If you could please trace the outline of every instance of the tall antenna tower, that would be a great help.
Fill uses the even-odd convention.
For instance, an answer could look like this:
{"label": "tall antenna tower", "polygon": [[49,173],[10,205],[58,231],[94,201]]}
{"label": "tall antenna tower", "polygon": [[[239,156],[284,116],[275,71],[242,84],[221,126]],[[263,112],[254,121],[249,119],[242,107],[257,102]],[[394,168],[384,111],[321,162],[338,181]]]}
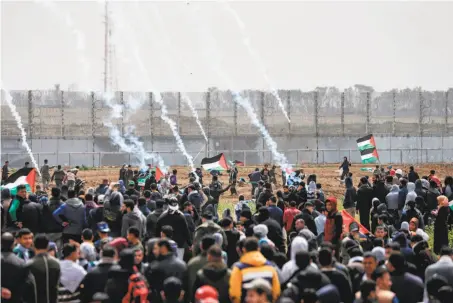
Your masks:
{"label": "tall antenna tower", "polygon": [[104,41],[105,39],[104,52],[104,92],[109,91],[114,91],[118,89],[118,81],[117,72],[115,64],[116,60],[116,50],[115,46],[112,42],[112,34],[113,26],[111,23],[109,4],[107,0],[105,2],[105,13],[104,17],[105,33]]}

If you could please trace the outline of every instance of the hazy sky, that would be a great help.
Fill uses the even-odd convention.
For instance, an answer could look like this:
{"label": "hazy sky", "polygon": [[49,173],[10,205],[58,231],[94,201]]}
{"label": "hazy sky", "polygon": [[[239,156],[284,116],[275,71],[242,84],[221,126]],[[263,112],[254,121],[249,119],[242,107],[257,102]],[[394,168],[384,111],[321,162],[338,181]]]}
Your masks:
{"label": "hazy sky", "polygon": [[[169,1],[151,2],[114,1],[110,3],[112,31],[114,79],[120,90],[149,90],[154,87],[162,91],[175,90],[202,91],[211,86],[223,88],[246,88],[265,89],[269,87],[262,70],[266,70],[272,86],[281,89],[297,89],[310,90],[318,86],[333,86],[346,87],[356,84],[367,84],[378,90],[419,86],[425,89],[446,89],[453,86],[453,2],[325,2],[235,1],[230,3],[246,27],[242,32],[233,14],[220,2]],[[90,89],[101,90],[103,86],[104,28],[103,21],[104,3],[92,1],[55,1],[47,5],[35,2],[13,1],[2,1],[1,28],[1,77],[8,89],[27,89],[50,88],[59,82],[64,89],[73,84],[81,90]],[[249,43],[260,59],[252,57],[244,43],[244,38],[250,38]]]}

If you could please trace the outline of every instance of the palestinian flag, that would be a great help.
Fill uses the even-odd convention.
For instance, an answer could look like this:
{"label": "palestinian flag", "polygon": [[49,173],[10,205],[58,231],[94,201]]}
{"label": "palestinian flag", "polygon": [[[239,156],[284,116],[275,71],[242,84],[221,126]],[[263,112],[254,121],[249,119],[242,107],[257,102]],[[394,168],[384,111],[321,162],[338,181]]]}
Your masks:
{"label": "palestinian flag", "polygon": [[361,159],[363,164],[376,163],[379,159],[375,142],[374,138],[375,137],[371,134],[364,137],[357,139],[357,143],[359,150],[361,154]]}
{"label": "palestinian flag", "polygon": [[219,171],[223,171],[228,169],[228,166],[223,153],[222,153],[218,155],[210,158],[203,158],[201,162],[202,167],[207,171],[215,170]]}
{"label": "palestinian flag", "polygon": [[345,210],[342,210],[341,213],[343,220],[343,232],[345,233],[349,233],[349,227],[352,222],[358,223],[357,224],[359,228],[359,232],[363,234],[370,234],[370,231],[369,231],[354,218]]}
{"label": "palestinian flag", "polygon": [[17,191],[17,186],[20,185],[25,185],[28,193],[34,192],[35,188],[35,184],[36,172],[35,168],[22,168],[17,171],[8,177],[5,182],[6,185],[1,187],[1,189],[7,188],[11,191],[11,195],[16,195]]}
{"label": "palestinian flag", "polygon": [[240,161],[236,160],[232,161],[230,161],[228,162],[232,165],[239,166],[244,166],[244,163]]}
{"label": "palestinian flag", "polygon": [[[151,175],[150,174],[146,174],[141,177],[139,177],[137,181],[138,185],[142,187],[145,186],[147,178],[148,180]],[[164,177],[164,175],[160,169],[161,168],[157,167],[151,170],[155,172],[155,176],[156,182],[159,182],[162,177]]]}

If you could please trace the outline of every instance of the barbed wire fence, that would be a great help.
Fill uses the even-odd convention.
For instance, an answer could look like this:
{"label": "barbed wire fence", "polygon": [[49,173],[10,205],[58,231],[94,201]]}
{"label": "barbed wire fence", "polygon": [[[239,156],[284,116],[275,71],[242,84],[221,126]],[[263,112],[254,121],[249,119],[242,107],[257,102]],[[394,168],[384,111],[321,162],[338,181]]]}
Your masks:
{"label": "barbed wire fence", "polygon": [[[285,119],[273,94],[261,91],[243,91],[243,95],[249,99],[255,110],[260,121],[267,129],[291,162],[302,161],[309,163],[326,163],[339,161],[342,157],[341,150],[355,149],[355,139],[371,132],[381,141],[378,148],[386,162],[402,161],[410,163],[451,162],[453,155],[453,123],[450,117],[453,112],[453,88],[443,91],[425,91],[420,88],[377,92],[364,86],[358,86],[343,91],[333,88],[318,88],[310,92],[303,92],[299,90],[283,90],[279,92],[291,121]],[[110,111],[99,92],[86,93],[56,89],[48,91],[12,91],[13,100],[24,122],[30,146],[35,153],[60,153],[62,158],[67,159],[67,152],[88,154],[76,156],[87,163],[102,164],[101,153],[121,152],[110,144],[108,129],[102,124]],[[231,92],[211,88],[207,92],[187,93],[195,107],[209,140],[205,142],[191,114],[181,100],[181,93],[164,93],[163,97],[171,117],[177,121],[179,131],[194,156],[200,153],[199,147],[204,146],[203,156],[213,155],[223,149],[232,158],[244,157],[245,162],[270,162],[272,157],[260,135],[250,122],[246,114],[232,100]],[[153,99],[153,93],[133,92],[116,92],[114,102],[124,105],[121,118],[111,122],[124,132],[128,125],[136,125],[135,134],[143,140],[148,150],[168,153],[168,163],[183,164],[184,160],[180,157],[170,131],[160,119],[160,107]],[[2,157],[22,154],[18,141],[19,132],[6,104],[2,100],[1,115]],[[128,108],[128,100],[130,96],[142,99],[142,105],[132,113]]]}

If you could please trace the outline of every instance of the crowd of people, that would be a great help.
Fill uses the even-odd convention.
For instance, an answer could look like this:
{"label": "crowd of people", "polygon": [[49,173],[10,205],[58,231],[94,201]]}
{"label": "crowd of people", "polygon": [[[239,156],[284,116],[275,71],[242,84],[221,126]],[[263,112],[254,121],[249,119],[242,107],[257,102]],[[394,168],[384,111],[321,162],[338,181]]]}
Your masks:
{"label": "crowd of people", "polygon": [[[406,175],[399,169],[377,167],[372,176],[359,178],[358,189],[354,185],[354,177],[349,171],[350,163],[345,159],[342,178],[346,187],[344,197],[336,197],[325,192],[316,175],[305,176],[302,169],[295,171],[298,182],[286,182],[282,190],[276,190],[276,166],[255,170],[250,174],[251,198],[240,194],[234,208],[219,214],[220,196],[238,184],[246,186],[243,177],[238,181],[238,168],[232,167],[227,187],[221,183],[219,174],[213,173],[209,182],[200,170],[190,174],[188,184],[179,184],[177,169],[157,180],[152,166],[137,173],[125,165],[121,169],[117,183],[105,179],[95,188],[76,188],[71,180],[76,180],[77,170],[64,171],[58,166],[51,177],[47,161],[42,169],[42,184],[31,194],[24,185],[17,186],[14,197],[7,188],[1,191],[2,220],[1,253],[1,289],[3,302],[57,303],[76,302],[139,302],[256,303],[279,302],[285,303],[420,302],[444,303],[453,301],[453,251],[448,235],[452,224],[449,201],[453,199],[453,177],[446,177],[443,184],[434,171],[421,178],[412,166]],[[339,206],[340,202],[348,214],[359,219],[346,226]],[[434,238],[434,245],[430,248],[430,233]],[[9,176],[2,172],[2,181]]]}

